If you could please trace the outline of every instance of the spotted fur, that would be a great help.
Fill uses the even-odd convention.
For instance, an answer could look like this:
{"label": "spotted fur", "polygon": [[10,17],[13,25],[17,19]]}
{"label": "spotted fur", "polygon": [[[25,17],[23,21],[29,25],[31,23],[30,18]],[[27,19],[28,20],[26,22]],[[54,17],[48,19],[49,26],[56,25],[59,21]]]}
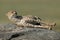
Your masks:
{"label": "spotted fur", "polygon": [[[52,25],[48,24],[47,23],[42,21],[40,18],[40,17],[30,15],[22,16],[18,16],[16,11],[12,10],[13,11],[10,11],[5,15],[9,17],[7,18],[15,24],[21,27],[37,27],[42,28],[46,28],[50,30],[52,29]],[[54,23],[53,27],[55,25]]]}

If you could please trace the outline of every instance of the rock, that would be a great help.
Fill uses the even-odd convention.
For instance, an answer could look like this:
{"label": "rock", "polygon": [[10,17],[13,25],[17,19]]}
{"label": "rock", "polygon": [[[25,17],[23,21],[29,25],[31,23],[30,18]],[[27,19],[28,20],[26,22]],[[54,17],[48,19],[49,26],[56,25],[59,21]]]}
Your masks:
{"label": "rock", "polygon": [[4,25],[0,25],[0,40],[60,40],[60,33],[58,32],[54,32],[56,31],[46,29],[36,28],[24,28],[16,27],[16,25],[12,24],[2,24]]}

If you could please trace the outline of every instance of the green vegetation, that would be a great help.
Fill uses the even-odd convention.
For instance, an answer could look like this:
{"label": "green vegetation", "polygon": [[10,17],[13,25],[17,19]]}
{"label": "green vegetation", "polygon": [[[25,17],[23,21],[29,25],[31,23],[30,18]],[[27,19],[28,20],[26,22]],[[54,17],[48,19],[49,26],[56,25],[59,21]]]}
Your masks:
{"label": "green vegetation", "polygon": [[58,23],[57,24],[57,25],[54,29],[54,30],[59,31],[60,31],[60,17],[59,19],[60,15],[60,0],[0,0],[0,23],[9,23],[10,22],[6,16],[5,15],[8,11],[12,10],[16,10],[17,11],[19,15],[28,15],[29,14],[35,16],[35,15],[40,17],[44,20],[48,20],[54,22]]}

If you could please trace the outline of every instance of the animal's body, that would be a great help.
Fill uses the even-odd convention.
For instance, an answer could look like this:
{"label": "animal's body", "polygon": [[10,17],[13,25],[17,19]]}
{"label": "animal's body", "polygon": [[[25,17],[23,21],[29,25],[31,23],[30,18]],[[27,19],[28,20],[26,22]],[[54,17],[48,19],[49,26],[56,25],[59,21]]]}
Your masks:
{"label": "animal's body", "polygon": [[[37,27],[50,29],[53,28],[51,26],[46,24],[46,23],[42,22],[40,18],[36,16],[29,15],[25,16],[18,16],[16,11],[12,10],[14,11],[9,11],[6,15],[8,16],[9,20],[13,22],[15,24],[21,27]],[[44,26],[40,24],[45,24]]]}

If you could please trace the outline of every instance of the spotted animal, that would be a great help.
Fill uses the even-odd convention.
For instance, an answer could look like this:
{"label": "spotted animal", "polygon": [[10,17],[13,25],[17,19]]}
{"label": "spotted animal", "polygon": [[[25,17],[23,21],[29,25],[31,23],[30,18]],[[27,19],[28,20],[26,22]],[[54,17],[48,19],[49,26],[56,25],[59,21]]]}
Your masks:
{"label": "spotted animal", "polygon": [[18,16],[16,11],[14,10],[10,10],[12,11],[9,11],[6,15],[10,21],[17,25],[17,26],[24,27],[32,27],[43,28],[50,29],[48,30],[52,29],[52,25],[51,27],[50,24],[48,25],[44,22],[42,22],[41,18],[36,16],[29,15],[23,16]]}

